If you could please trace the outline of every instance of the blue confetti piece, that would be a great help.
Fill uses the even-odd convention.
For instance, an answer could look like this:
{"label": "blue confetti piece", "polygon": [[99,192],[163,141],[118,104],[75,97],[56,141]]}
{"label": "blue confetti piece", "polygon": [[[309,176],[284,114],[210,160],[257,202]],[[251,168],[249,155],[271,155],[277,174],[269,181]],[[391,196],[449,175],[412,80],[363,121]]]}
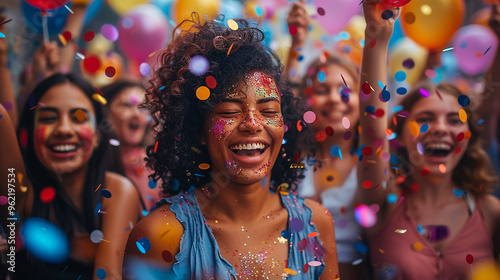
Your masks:
{"label": "blue confetti piece", "polygon": [[260,6],[256,5],[254,9],[256,15],[260,17],[262,17],[264,14],[263,10]]}
{"label": "blue confetti piece", "polygon": [[151,179],[150,179],[148,183],[149,188],[151,189],[155,189],[157,186],[157,182],[155,180]]}
{"label": "blue confetti piece", "polygon": [[282,141],[282,145],[286,144],[287,142],[288,141],[284,138]]}
{"label": "blue confetti piece", "polygon": [[365,109],[366,112],[371,114],[375,113],[376,108],[373,106],[366,106]]}
{"label": "blue confetti piece", "polygon": [[386,89],[387,87],[385,86],[382,91],[381,93],[381,97],[383,101],[388,102],[390,99],[390,92]]}
{"label": "blue confetti piece", "polygon": [[206,176],[201,174],[195,173],[194,176],[201,177],[206,177]]}
{"label": "blue confetti piece", "polygon": [[420,133],[424,133],[428,131],[429,127],[429,125],[427,124],[423,124],[420,128]]}
{"label": "blue confetti piece", "polygon": [[458,98],[458,102],[462,107],[466,107],[470,105],[470,98],[466,95],[460,95]]}
{"label": "blue confetti piece", "polygon": [[400,163],[400,160],[399,159],[395,154],[391,153],[390,156],[390,163],[392,164],[396,164]]}
{"label": "blue confetti piece", "polygon": [[297,59],[298,61],[302,61],[304,58],[304,56],[303,55],[299,55]]}
{"label": "blue confetti piece", "polygon": [[4,33],[0,32],[0,38],[5,38],[6,37]]}
{"label": "blue confetti piece", "polygon": [[368,251],[368,246],[364,243],[359,241],[355,243],[354,244],[354,249],[358,252],[362,254],[366,254]]}
{"label": "blue confetti piece", "polygon": [[166,86],[161,86],[159,89],[160,91],[166,88],[164,87]]}
{"label": "blue confetti piece", "polygon": [[319,71],[317,75],[317,79],[322,83],[324,82],[326,78],[326,74],[322,71]]}
{"label": "blue confetti piece", "polygon": [[456,188],[453,188],[453,192],[454,196],[458,197],[459,198],[463,196],[464,195],[464,191]]}
{"label": "blue confetti piece", "polygon": [[403,95],[407,93],[407,89],[404,87],[400,87],[398,88],[397,88],[396,92],[398,93],[396,94]]}
{"label": "blue confetti piece", "polygon": [[98,215],[99,214],[101,210],[102,204],[101,202],[98,202],[95,208],[95,215]]}
{"label": "blue confetti piece", "polygon": [[330,153],[333,155],[331,156],[336,156],[340,157],[341,161],[343,159],[341,151],[339,146],[337,145],[333,145],[331,148]]}
{"label": "blue confetti piece", "polygon": [[477,121],[478,126],[479,125],[483,123],[484,123],[484,119],[481,119]]}
{"label": "blue confetti piece", "polygon": [[417,231],[420,232],[418,233],[422,235],[425,234],[425,227],[424,229],[423,225],[419,224],[417,224]]}
{"label": "blue confetti piece", "polygon": [[188,192],[189,193],[193,192],[196,187],[194,185],[190,185],[190,189],[189,187]]}
{"label": "blue confetti piece", "polygon": [[403,106],[401,105],[397,105],[399,106],[396,106],[391,110],[395,113],[399,112],[403,110]]}
{"label": "blue confetti piece", "polygon": [[388,140],[392,140],[396,138],[397,137],[397,133],[393,132],[391,135],[387,135],[386,138]]}
{"label": "blue confetti piece", "polygon": [[102,196],[106,198],[110,198],[112,195],[110,191],[106,189],[101,189],[101,191],[100,191]]}
{"label": "blue confetti piece", "polygon": [[0,120],[4,117],[2,116],[4,115],[0,114]]}
{"label": "blue confetti piece", "polygon": [[143,237],[139,239],[136,243],[139,243],[146,252],[150,250],[151,248],[151,244],[149,240],[147,238]]}
{"label": "blue confetti piece", "polygon": [[378,84],[380,88],[384,88],[385,86],[379,79]]}
{"label": "blue confetti piece", "polygon": [[284,230],[281,232],[281,236],[286,239],[290,239],[291,235],[291,234],[288,230]]}
{"label": "blue confetti piece", "polygon": [[407,75],[406,74],[404,71],[397,71],[394,76],[394,77],[397,82],[401,82],[405,80],[406,80]]}
{"label": "blue confetti piece", "polygon": [[29,97],[29,101],[30,107],[34,107],[35,105],[34,97],[33,94],[30,94]]}
{"label": "blue confetti piece", "polygon": [[96,277],[99,279],[105,279],[107,275],[105,270],[101,268],[100,268],[96,270]]}
{"label": "blue confetti piece", "polygon": [[397,198],[396,194],[392,193],[387,196],[387,201],[389,204],[393,204],[396,203],[397,199]]}
{"label": "blue confetti piece", "polygon": [[142,213],[144,217],[148,215],[150,213],[146,210],[142,210]]}

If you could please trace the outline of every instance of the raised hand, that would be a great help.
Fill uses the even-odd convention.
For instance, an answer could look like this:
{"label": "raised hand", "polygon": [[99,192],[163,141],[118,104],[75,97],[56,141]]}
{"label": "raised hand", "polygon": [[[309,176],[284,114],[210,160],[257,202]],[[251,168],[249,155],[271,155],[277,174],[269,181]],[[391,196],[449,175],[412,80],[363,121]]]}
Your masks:
{"label": "raised hand", "polygon": [[305,0],[301,0],[294,3],[287,17],[287,23],[289,27],[290,32],[292,36],[292,48],[298,48],[302,46],[305,42],[307,38],[308,31],[309,25],[310,20],[306,10],[306,5],[304,1]]}

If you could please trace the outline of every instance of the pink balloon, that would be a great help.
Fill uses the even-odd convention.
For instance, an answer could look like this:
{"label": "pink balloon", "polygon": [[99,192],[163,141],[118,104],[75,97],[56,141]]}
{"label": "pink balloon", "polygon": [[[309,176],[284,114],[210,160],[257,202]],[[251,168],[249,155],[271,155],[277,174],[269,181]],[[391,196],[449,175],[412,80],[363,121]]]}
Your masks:
{"label": "pink balloon", "polygon": [[477,75],[482,73],[489,68],[493,60],[498,47],[498,40],[493,32],[487,27],[480,25],[468,25],[459,29],[455,35],[453,47],[457,62],[458,68],[467,75]]}
{"label": "pink balloon", "polygon": [[118,25],[119,36],[118,40],[118,44],[120,48],[125,55],[139,64],[148,60],[150,54],[164,48],[170,36],[170,30],[167,18],[160,9],[150,4],[146,4],[134,7],[133,11],[123,15],[119,20]]}
{"label": "pink balloon", "polygon": [[346,26],[351,17],[355,15],[360,14],[361,10],[361,6],[359,4],[360,1],[354,0],[314,0],[315,5],[317,10],[319,8],[323,8],[325,12],[324,16],[316,15],[316,19],[320,24],[328,33],[332,35],[338,33],[342,28]]}

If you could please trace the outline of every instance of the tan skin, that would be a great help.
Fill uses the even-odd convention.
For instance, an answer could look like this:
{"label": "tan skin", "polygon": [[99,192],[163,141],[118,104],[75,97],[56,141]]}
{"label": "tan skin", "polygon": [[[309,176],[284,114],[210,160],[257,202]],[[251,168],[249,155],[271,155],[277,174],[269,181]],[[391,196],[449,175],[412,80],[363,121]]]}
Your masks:
{"label": "tan skin", "polygon": [[[452,191],[453,187],[458,188],[452,181],[452,171],[456,167],[468,144],[467,140],[457,143],[455,139],[459,132],[468,130],[468,125],[458,120],[458,111],[461,107],[456,103],[456,98],[443,91],[441,100],[435,93],[428,98],[421,99],[414,104],[407,121],[416,121],[420,124],[427,123],[430,127],[426,133],[420,134],[415,140],[407,124],[400,138],[400,144],[407,148],[410,156],[410,162],[416,169],[410,179],[418,184],[421,189],[417,192],[410,192],[405,199],[409,206],[410,216],[418,223],[425,225],[441,224],[449,227],[449,237],[442,241],[435,243],[427,243],[437,251],[442,251],[460,231],[468,220],[468,208],[464,199],[455,197]],[[381,19],[380,15],[385,9],[374,0],[365,0],[363,4],[365,16],[367,22],[366,37],[366,43],[363,55],[361,83],[368,82],[378,94],[382,89],[377,85],[379,80],[386,85],[386,67],[387,47],[393,28],[394,19],[388,20]],[[364,108],[371,105],[387,111],[387,104],[380,101],[377,94],[372,92],[368,101],[360,103],[361,127],[361,143],[376,148],[374,140],[379,139],[385,139],[385,130],[387,126],[387,117],[373,118],[364,114]],[[392,192],[401,197],[401,189],[393,181],[385,188],[377,188],[363,189],[360,185],[359,190],[363,203],[370,205],[375,203],[380,205],[380,209],[377,214],[378,220],[376,225],[368,230],[368,234],[376,234],[395,210],[397,204],[388,204],[386,200],[387,195]],[[486,224],[496,248],[499,246],[500,202],[491,195],[483,194],[481,203]],[[389,170],[388,163],[377,156],[366,157],[368,162],[359,163],[358,182],[369,180],[376,185],[388,180],[384,175],[384,170]],[[454,147],[462,147],[462,153],[452,154],[439,159],[415,153],[417,141],[425,144],[433,141]],[[427,176],[422,176],[418,170],[424,166],[429,167],[431,173]],[[388,151],[388,140],[382,140],[382,150]],[[445,172],[439,171],[439,164],[443,164],[447,167]],[[377,42],[372,48],[368,47],[374,38]]]}
{"label": "tan skin", "polygon": [[[320,194],[327,189],[342,186],[356,165],[356,159],[349,153],[355,143],[353,137],[348,141],[344,140],[343,135],[347,131],[342,124],[342,117],[347,117],[351,124],[349,130],[355,135],[359,118],[357,107],[359,101],[356,93],[358,86],[357,77],[352,77],[347,70],[340,65],[331,63],[324,69],[326,76],[325,81],[321,82],[317,79],[313,79],[313,94],[308,99],[312,106],[312,111],[316,113],[317,120],[314,125],[315,131],[323,131],[329,126],[333,128],[335,132],[333,136],[328,136],[324,142],[318,143],[316,153],[316,172],[314,178],[315,196],[310,198],[321,203]],[[295,1],[292,6],[287,18],[288,26],[297,26],[297,34],[291,35],[292,41],[287,61],[286,76],[291,82],[299,83],[301,79],[297,72],[299,67],[298,54],[298,49],[302,48],[307,38],[310,19],[307,13],[305,1]],[[363,269],[358,266],[343,263],[339,263],[340,276],[345,279],[364,279]],[[342,76],[344,77],[346,83],[351,89],[348,103],[342,102],[340,92],[345,85]],[[343,158],[332,156],[330,150],[333,145],[339,145]],[[301,95],[295,88],[293,93],[297,96]],[[334,177],[333,182],[330,176]]]}
{"label": "tan skin", "polygon": [[[288,256],[288,243],[283,244],[276,242],[282,231],[286,229],[288,216],[286,209],[282,206],[279,195],[269,193],[269,183],[263,188],[261,180],[270,171],[278,154],[284,131],[282,127],[269,124],[265,119],[274,117],[281,118],[280,97],[270,98],[257,97],[254,90],[249,87],[246,96],[231,97],[231,101],[218,104],[207,120],[203,142],[207,144],[211,158],[213,174],[225,174],[230,178],[226,185],[221,185],[214,181],[221,189],[217,195],[205,196],[203,188],[196,190],[196,197],[203,214],[212,230],[221,252],[222,257],[230,262],[238,273],[243,267],[238,252],[251,252],[250,255],[254,255],[267,250],[267,260],[264,270],[271,279],[281,279],[285,261]],[[127,256],[136,258],[161,266],[161,269],[170,270],[173,263],[163,261],[161,252],[168,249],[174,255],[179,254],[180,239],[184,231],[182,226],[169,209],[169,205],[164,205],[143,219],[132,231],[127,246]],[[313,213],[312,222],[316,225],[326,252],[324,261],[326,268],[320,279],[336,279],[338,272],[334,233],[332,219],[326,209],[314,202],[307,200],[306,205],[310,207]],[[264,161],[271,161],[269,169],[257,171],[261,163],[251,163],[237,160],[228,147],[251,138],[268,143],[269,147],[263,154]],[[212,117],[215,121],[229,119],[236,120],[228,128],[228,133],[221,140],[209,130]],[[151,250],[144,254],[140,253],[135,244],[137,237],[147,236],[151,243]],[[227,159],[237,161],[242,173],[235,173],[225,168],[224,163]],[[168,230],[168,239],[161,236]],[[252,275],[258,279],[265,275]],[[272,271],[272,263],[278,268]]]}
{"label": "tan skin", "polygon": [[[84,143],[82,130],[91,126],[88,120],[77,120],[72,112],[76,108],[88,111],[89,115],[93,114],[93,108],[90,101],[79,88],[71,84],[67,83],[54,86],[39,100],[44,106],[37,107],[36,111],[44,108],[49,110],[37,113],[36,116],[41,116],[35,129],[45,126],[46,133],[43,142],[35,142],[41,152],[36,154],[43,157],[41,161],[49,171],[58,172],[53,176],[60,176],[62,187],[77,208],[82,209],[82,203],[83,192],[90,191],[88,186],[84,186],[86,172],[88,168],[86,154],[80,152],[64,160],[57,160],[49,152],[43,151],[48,144],[67,142]],[[77,233],[70,237],[71,250],[70,257],[82,261],[95,263],[95,269],[104,268],[109,279],[121,279],[121,270],[124,248],[129,231],[123,229],[130,228],[129,222],[135,223],[138,219],[140,206],[138,193],[129,180],[116,174],[106,172],[104,187],[112,193],[111,198],[102,200],[102,211],[107,212],[103,216],[101,230],[106,240],[96,244],[92,243],[88,234]],[[19,198],[16,202],[16,208],[19,212],[22,220],[30,216],[34,195],[33,190],[28,180],[24,178],[23,185],[28,185],[27,192],[16,194]],[[19,170],[24,169],[15,137],[14,129],[4,129],[10,137],[8,142],[15,147],[4,151],[12,151],[12,157],[2,157],[12,163],[12,159],[20,165]],[[92,145],[97,145],[98,136],[94,134],[92,138]],[[93,279],[98,279],[95,275]]]}

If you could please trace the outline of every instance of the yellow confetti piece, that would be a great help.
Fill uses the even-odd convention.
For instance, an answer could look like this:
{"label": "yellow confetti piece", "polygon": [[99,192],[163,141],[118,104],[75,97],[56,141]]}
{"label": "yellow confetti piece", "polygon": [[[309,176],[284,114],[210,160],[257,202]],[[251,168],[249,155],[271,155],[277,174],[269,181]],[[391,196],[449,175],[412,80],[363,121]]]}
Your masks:
{"label": "yellow confetti piece", "polygon": [[28,187],[27,189],[27,186],[20,186],[21,193],[22,191],[23,193],[27,191]]}
{"label": "yellow confetti piece", "polygon": [[285,238],[280,236],[280,237],[277,238],[280,244],[284,244],[288,242],[289,241]]}
{"label": "yellow confetti piece", "polygon": [[199,154],[201,154],[201,151],[195,147],[191,147],[191,150]]}
{"label": "yellow confetti piece", "polygon": [[395,232],[398,233],[402,234],[407,232],[407,229],[396,229]]}
{"label": "yellow confetti piece", "polygon": [[415,121],[410,121],[409,123],[410,131],[414,137],[418,137],[420,130],[420,129],[417,122]]}
{"label": "yellow confetti piece", "polygon": [[238,25],[237,22],[232,19],[231,19],[227,21],[227,24],[229,28],[233,30],[237,30],[238,29]]}
{"label": "yellow confetti piece", "polygon": [[206,170],[210,168],[210,165],[206,163],[200,163],[198,167],[203,170]]}
{"label": "yellow confetti piece", "polygon": [[97,93],[94,93],[92,96],[93,99],[98,102],[104,105],[108,104],[107,103],[107,100],[101,95]]}
{"label": "yellow confetti piece", "polygon": [[279,191],[280,194],[285,196],[289,195],[289,192],[285,191]]}
{"label": "yellow confetti piece", "polygon": [[283,270],[288,274],[293,275],[297,275],[297,272],[289,268],[284,268]]}
{"label": "yellow confetti piece", "polygon": [[196,95],[198,99],[203,100],[201,101],[208,99],[210,95],[210,90],[205,86],[200,86],[196,91]]}
{"label": "yellow confetti piece", "polygon": [[460,119],[464,124],[467,120],[467,114],[464,109],[460,109],[459,112],[459,117]]}
{"label": "yellow confetti piece", "polygon": [[19,182],[22,182],[24,175],[21,173],[17,173],[17,177]]}
{"label": "yellow confetti piece", "polygon": [[62,34],[58,34],[58,37],[62,44],[65,46],[67,45],[67,41],[66,40]]}
{"label": "yellow confetti piece", "polygon": [[439,164],[439,171],[442,173],[446,173],[446,166],[443,164]]}
{"label": "yellow confetti piece", "polygon": [[413,249],[417,251],[419,251],[423,249],[423,247],[422,243],[418,242],[415,242],[413,245]]}

